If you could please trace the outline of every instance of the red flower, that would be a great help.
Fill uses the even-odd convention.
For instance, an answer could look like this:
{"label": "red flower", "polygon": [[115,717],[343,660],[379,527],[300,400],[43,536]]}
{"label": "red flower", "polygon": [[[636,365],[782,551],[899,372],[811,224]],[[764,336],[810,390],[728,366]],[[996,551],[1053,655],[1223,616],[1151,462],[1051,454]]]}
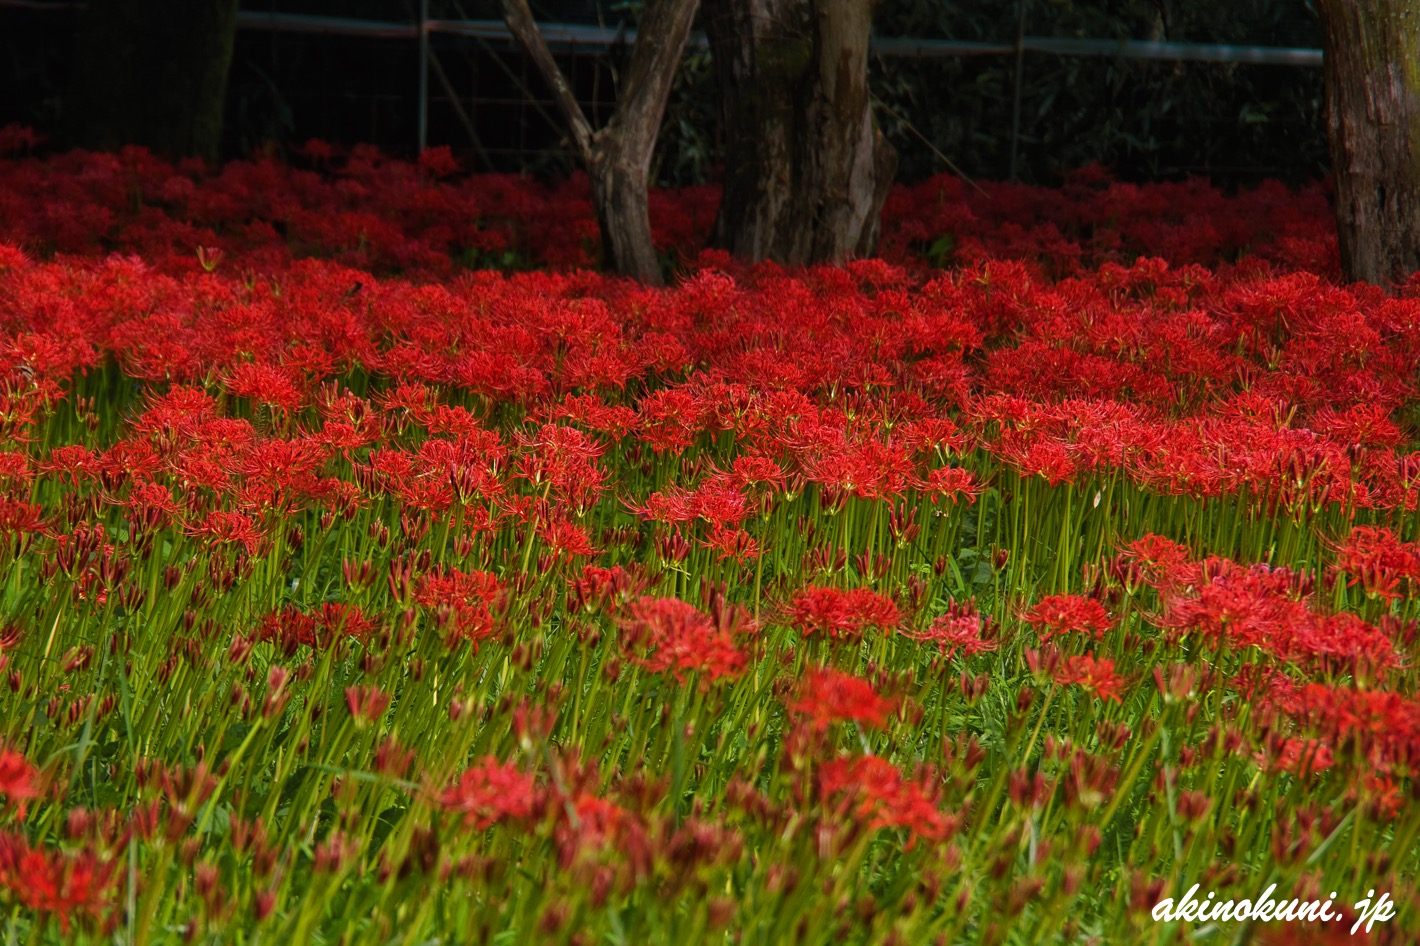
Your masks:
{"label": "red flower", "polygon": [[1054,674],[1055,682],[1061,685],[1081,685],[1094,692],[1097,697],[1107,701],[1122,702],[1121,693],[1126,681],[1114,672],[1114,661],[1110,659],[1096,659],[1089,655],[1067,657]]}
{"label": "red flower", "polygon": [[35,533],[42,532],[46,526],[43,507],[25,502],[15,502],[0,496],[0,535]]}
{"label": "red flower", "polygon": [[0,794],[4,795],[11,803],[17,804],[22,818],[27,801],[41,797],[42,793],[39,770],[22,754],[7,748],[0,751]]}
{"label": "red flower", "polygon": [[543,426],[535,436],[519,436],[519,445],[523,448],[516,461],[516,476],[527,481],[533,488],[546,492],[550,498],[578,511],[589,508],[597,502],[604,488],[605,474],[597,464],[603,452],[601,447],[585,433],[572,427],[549,424]]}
{"label": "red flower", "polygon": [[233,368],[225,385],[231,393],[289,411],[298,411],[304,404],[305,398],[288,371],[268,364],[245,363]]}
{"label": "red flower", "polygon": [[647,582],[643,575],[631,572],[619,565],[608,568],[592,565],[585,565],[579,578],[573,580],[569,595],[570,610],[594,612],[606,608],[617,611],[631,596],[645,589]]}
{"label": "red flower", "polygon": [[932,503],[937,504],[940,499],[948,500],[954,505],[960,500],[970,503],[975,501],[984,491],[973,472],[960,467],[942,467],[930,471],[922,485],[922,489],[931,496]]}
{"label": "red flower", "polygon": [[391,697],[376,686],[370,685],[346,687],[345,694],[348,707],[358,726],[377,722],[388,707]]}
{"label": "red flower", "polygon": [[1402,585],[1416,582],[1420,577],[1420,545],[1399,540],[1389,529],[1371,526],[1359,526],[1352,529],[1346,540],[1337,549],[1336,569],[1348,575],[1347,585],[1361,584],[1365,592],[1391,601],[1402,597]]}
{"label": "red flower", "polygon": [[266,616],[257,627],[255,637],[259,640],[276,642],[286,655],[293,655],[301,645],[317,650],[328,648],[343,636],[364,641],[376,624],[358,607],[328,601],[312,612],[304,612],[291,606]]}
{"label": "red flower", "polygon": [[455,783],[438,795],[438,803],[446,809],[464,814],[465,826],[479,830],[483,830],[499,822],[510,819],[523,819],[531,816],[535,810],[534,778],[529,774],[520,773],[512,762],[500,763],[494,756],[487,756],[479,764],[464,771]]}
{"label": "red flower", "polygon": [[75,920],[94,920],[113,905],[107,896],[115,876],[114,864],[102,862],[92,851],[84,850],[73,854],[31,848],[25,837],[7,832],[0,835],[0,885],[10,890],[26,908],[56,916],[66,936]]}
{"label": "red flower", "polygon": [[884,725],[889,714],[896,709],[896,701],[878,694],[867,680],[830,668],[810,668],[799,689],[799,696],[788,706],[791,711],[808,717],[818,731],[824,731],[836,721],[855,721],[863,725],[876,728]]}
{"label": "red flower", "polygon": [[1235,648],[1254,647],[1277,658],[1307,666],[1383,668],[1398,665],[1400,658],[1387,634],[1350,613],[1324,615],[1308,608],[1308,576],[1260,564],[1246,568],[1225,559],[1212,558],[1177,571],[1188,583],[1164,595],[1163,626],[1183,632],[1196,631],[1212,642],[1221,638]]}
{"label": "red flower", "polygon": [[1191,554],[1187,547],[1164,537],[1150,533],[1127,545],[1122,553],[1125,560],[1135,564],[1142,570],[1145,581],[1156,588],[1171,584],[1177,579],[1179,570],[1191,560]]}
{"label": "red flower", "polygon": [[496,577],[489,573],[475,570],[467,572],[448,570],[428,573],[421,576],[413,596],[416,603],[438,609],[447,608],[453,633],[476,642],[492,635],[495,625],[495,612],[502,600],[503,589]]}
{"label": "red flower", "polygon": [[1327,770],[1336,763],[1331,748],[1317,739],[1279,738],[1267,740],[1265,751],[1257,754],[1254,759],[1260,767],[1270,773],[1285,771],[1304,777]]}
{"label": "red flower", "polygon": [[650,672],[671,672],[682,681],[687,673],[705,673],[711,680],[740,674],[746,663],[746,654],[737,647],[735,637],[754,630],[753,622],[743,609],[719,602],[715,618],[678,599],[643,597],[629,606],[621,623],[624,634],[623,644],[632,655],[631,659]]}
{"label": "red flower", "polygon": [[990,618],[982,618],[973,600],[960,604],[953,602],[948,605],[947,613],[939,617],[926,630],[904,632],[908,636],[920,641],[937,643],[942,653],[950,657],[960,651],[967,657],[996,650],[1000,644],[987,636],[994,630],[994,621]]}
{"label": "red flower", "polygon": [[820,796],[826,801],[841,799],[856,818],[868,820],[872,829],[903,828],[910,832],[909,848],[920,838],[936,841],[944,840],[956,830],[957,822],[940,811],[936,792],[923,780],[906,780],[896,766],[878,756],[862,756],[849,759],[832,759],[819,769]]}
{"label": "red flower", "polygon": [[720,560],[732,559],[740,564],[757,559],[762,553],[762,549],[757,541],[744,529],[723,527],[717,523],[710,527],[708,536],[703,546],[717,552]]}
{"label": "red flower", "polygon": [[592,544],[586,529],[569,520],[561,518],[552,518],[539,527],[539,536],[554,556],[564,556],[568,559],[595,555],[597,550]]}
{"label": "red flower", "polygon": [[1024,620],[1033,626],[1043,642],[1066,633],[1084,633],[1101,640],[1110,628],[1110,619],[1102,604],[1095,599],[1074,595],[1054,595],[1043,598],[1024,616]]}
{"label": "red flower", "polygon": [[797,594],[788,609],[788,620],[806,635],[816,632],[824,633],[836,638],[861,636],[870,627],[887,628],[896,626],[902,619],[894,602],[866,588],[844,590],[833,587],[809,586]]}
{"label": "red flower", "polygon": [[202,522],[189,527],[188,534],[193,536],[207,539],[210,543],[217,544],[235,543],[244,546],[248,553],[254,553],[263,537],[257,526],[250,517],[240,512],[220,510],[212,510]]}

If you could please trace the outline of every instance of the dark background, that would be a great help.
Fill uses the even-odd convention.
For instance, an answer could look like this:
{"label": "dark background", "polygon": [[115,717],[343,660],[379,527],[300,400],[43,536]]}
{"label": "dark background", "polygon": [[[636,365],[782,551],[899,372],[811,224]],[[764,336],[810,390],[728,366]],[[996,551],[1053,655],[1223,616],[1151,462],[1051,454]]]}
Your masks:
{"label": "dark background", "polygon": [[[1023,67],[1018,177],[1027,182],[1052,184],[1073,168],[1099,162],[1127,181],[1204,176],[1225,187],[1247,186],[1267,177],[1295,183],[1326,173],[1321,69],[1307,67],[1134,61],[1026,53]],[[224,152],[234,158],[267,148],[280,154],[314,137],[338,144],[370,143],[395,154],[413,154],[417,140],[418,57],[415,40],[354,38],[241,29],[238,33],[228,92]],[[900,154],[899,179],[910,181],[948,170],[944,158],[971,177],[1000,180],[1009,174],[1015,56],[972,56],[943,59],[876,57],[872,79],[880,123]],[[469,170],[519,171],[556,177],[573,166],[541,84],[510,42],[433,35],[428,144],[450,146]],[[1322,42],[1316,17],[1306,0],[1026,0],[1025,34],[1318,48]],[[56,148],[79,12],[72,5],[40,10],[0,6],[0,123],[33,126]],[[662,185],[713,180],[717,158],[713,80],[707,51],[691,50],[684,61],[663,129],[655,176]],[[876,35],[1014,43],[1017,30],[1017,0],[882,0],[875,17]],[[616,78],[627,49],[562,51],[559,59],[589,111],[605,117],[614,101]],[[418,17],[414,0],[251,0],[243,10],[305,13],[411,23]],[[617,26],[634,22],[634,6],[623,3],[543,0],[532,5],[541,21]],[[486,0],[432,0],[431,17],[497,20],[497,4]]]}

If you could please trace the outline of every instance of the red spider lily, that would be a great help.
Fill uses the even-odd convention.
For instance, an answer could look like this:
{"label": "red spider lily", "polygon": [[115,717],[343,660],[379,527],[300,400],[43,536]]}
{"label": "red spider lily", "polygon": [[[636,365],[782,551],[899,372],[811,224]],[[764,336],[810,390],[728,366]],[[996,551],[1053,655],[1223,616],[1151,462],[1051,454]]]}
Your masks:
{"label": "red spider lily", "polygon": [[1315,683],[1297,686],[1279,675],[1271,679],[1261,697],[1264,704],[1278,707],[1306,731],[1313,733],[1327,746],[1343,746],[1353,743],[1360,759],[1376,773],[1409,772],[1420,758],[1420,702],[1397,693]]}
{"label": "red spider lily", "polygon": [[638,405],[642,439],[656,451],[678,453],[691,445],[699,432],[706,407],[690,392],[676,388],[665,388],[654,392],[642,399]]}
{"label": "red spider lily", "polygon": [[808,717],[818,731],[826,731],[834,722],[853,721],[872,728],[882,727],[897,705],[897,700],[879,695],[868,681],[832,668],[815,667],[808,670],[798,690],[798,697],[788,705],[791,711]]}
{"label": "red spider lily", "polygon": [[601,447],[581,431],[571,427],[547,424],[535,436],[519,436],[519,444],[522,449],[515,462],[515,475],[525,480],[535,488],[546,491],[551,498],[578,510],[588,508],[597,501],[604,487],[605,473],[596,465],[602,453]]}
{"label": "red spider lily", "polygon": [[752,487],[761,487],[770,492],[776,492],[783,488],[785,475],[781,467],[770,458],[759,456],[739,456],[734,461],[729,472],[724,474],[726,482],[734,488],[742,490]]}
{"label": "red spider lily", "polygon": [[559,404],[551,409],[550,420],[562,419],[577,422],[593,430],[604,433],[618,440],[630,430],[636,421],[636,411],[623,406],[605,404],[598,396],[588,395],[569,395]]}
{"label": "red spider lily", "polygon": [[962,453],[966,451],[969,441],[968,435],[960,431],[956,423],[945,417],[928,417],[910,422],[899,430],[898,434],[909,449],[918,452],[930,452],[935,454]]}
{"label": "red spider lily", "polygon": [[569,595],[573,610],[595,612],[603,609],[618,610],[632,597],[645,588],[647,581],[644,575],[636,574],[619,565],[606,568],[589,564],[584,566],[580,577],[574,580]]}
{"label": "red spider lily", "polygon": [[1211,559],[1175,569],[1184,588],[1166,593],[1160,624],[1175,631],[1199,632],[1208,641],[1223,641],[1237,648],[1255,647],[1280,659],[1310,665],[1382,668],[1398,665],[1399,658],[1389,636],[1352,614],[1323,615],[1310,610],[1298,587],[1298,576],[1289,570],[1261,565],[1244,568],[1224,559]]}
{"label": "red spider lily", "polygon": [[188,527],[188,534],[198,538],[202,538],[213,544],[238,544],[244,547],[249,554],[254,554],[264,537],[251,517],[240,512],[223,510],[213,510],[201,521]]}
{"label": "red spider lily", "polygon": [[1270,774],[1285,771],[1304,778],[1316,773],[1324,772],[1334,766],[1335,758],[1332,749],[1317,739],[1279,738],[1267,740],[1264,752],[1257,753],[1255,758],[1259,766]]}
{"label": "red spider lily", "polygon": [[256,640],[275,642],[286,656],[294,655],[301,645],[320,651],[329,647],[342,637],[365,641],[376,625],[358,606],[327,602],[312,612],[303,612],[291,606],[269,615],[260,622],[255,633]]}
{"label": "red spider lily", "polygon": [[463,814],[465,826],[477,830],[484,830],[501,821],[512,819],[517,820],[530,818],[537,807],[533,775],[519,772],[513,762],[501,763],[493,756],[487,756],[478,764],[464,771],[452,786],[442,791],[436,798],[443,808]]}
{"label": "red spider lily", "polygon": [[98,457],[87,447],[81,444],[54,447],[48,459],[36,465],[40,473],[57,473],[68,479],[70,485],[77,488],[79,483],[95,475],[98,469]]}
{"label": "red spider lily", "polygon": [[849,638],[860,637],[870,628],[892,628],[901,622],[901,616],[896,605],[888,599],[867,588],[845,590],[826,586],[808,586],[797,594],[786,610],[786,619],[804,634],[822,633],[834,638]]}
{"label": "red spider lily", "polygon": [[0,885],[9,890],[26,908],[55,916],[66,936],[76,921],[85,922],[102,918],[113,906],[110,893],[116,877],[115,863],[102,861],[93,851],[85,850],[72,854],[33,848],[23,836],[4,831],[0,836]]}
{"label": "red spider lily", "polygon": [[1389,529],[1371,526],[1356,526],[1337,548],[1336,569],[1348,575],[1348,585],[1361,584],[1367,594],[1392,601],[1402,597],[1401,586],[1420,579],[1420,545],[1399,540]]}
{"label": "red spider lily", "polygon": [[576,557],[590,557],[597,553],[585,528],[573,522],[559,518],[553,518],[540,525],[538,533],[552,555],[563,557],[569,560]]}
{"label": "red spider lily", "polygon": [[16,805],[23,819],[27,802],[42,797],[43,789],[39,770],[22,754],[10,749],[0,749],[0,795],[4,796],[9,803]]}
{"label": "red spider lily", "polygon": [[733,526],[741,522],[750,511],[750,505],[747,497],[738,489],[729,485],[710,480],[698,487],[689,502],[696,516],[716,526]]}
{"label": "red spider lily", "polygon": [[744,529],[727,528],[717,523],[711,526],[704,547],[714,550],[721,560],[731,559],[740,564],[758,559],[763,551],[758,541]]}
{"label": "red spider lily", "polygon": [[1327,407],[1318,411],[1312,421],[1313,428],[1344,444],[1360,448],[1392,448],[1402,445],[1406,439],[1397,425],[1389,418],[1390,411],[1386,406],[1377,404],[1356,404],[1341,412]]}
{"label": "red spider lily", "polygon": [[174,500],[169,489],[161,484],[149,482],[136,482],[131,489],[126,504],[130,516],[150,529],[156,529],[169,522],[179,511],[179,506]]}
{"label": "red spider lily", "polygon": [[466,503],[475,498],[491,498],[501,495],[507,487],[497,473],[507,457],[508,452],[497,432],[477,430],[460,434],[455,440],[431,439],[421,446],[413,466],[415,474],[436,473],[439,479],[450,482],[461,500]]}
{"label": "red spider lily", "polygon": [[376,686],[363,685],[347,687],[345,691],[346,702],[352,716],[359,725],[367,725],[377,722],[388,707],[391,697]]}
{"label": "red spider lily", "polygon": [[418,158],[419,168],[434,177],[447,177],[458,173],[460,169],[458,161],[453,157],[451,150],[447,145],[433,148],[427,148],[421,151]]}
{"label": "red spider lily", "polygon": [[1042,642],[1047,642],[1057,636],[1073,633],[1085,634],[1100,641],[1111,627],[1110,619],[1102,604],[1097,599],[1074,595],[1053,595],[1043,598],[1024,615],[1024,620],[1035,629]]}
{"label": "red spider lily", "polygon": [[672,598],[641,598],[626,608],[620,621],[623,632],[623,646],[638,665],[653,673],[670,671],[681,681],[689,673],[703,673],[711,680],[736,676],[744,670],[747,655],[737,646],[736,637],[755,631],[753,621],[744,610],[733,606],[720,607],[714,619],[685,602]]}
{"label": "red spider lily", "polygon": [[896,766],[876,755],[832,759],[820,767],[818,777],[821,797],[827,802],[841,800],[857,818],[866,820],[873,829],[906,829],[909,833],[909,849],[919,840],[944,841],[958,829],[959,820],[947,816],[940,809],[937,795],[926,780],[907,780]]}
{"label": "red spider lily", "polygon": [[[640,816],[608,799],[600,797],[588,791],[583,791],[573,796],[562,799],[557,809],[558,816],[554,836],[559,849],[559,866],[564,870],[571,870],[583,858],[592,859],[606,853],[612,853],[627,864],[633,878],[643,878],[651,871],[653,854],[646,824]],[[593,902],[606,895],[593,891]]]}
{"label": "red spider lily", "polygon": [[1113,659],[1097,659],[1090,655],[1065,657],[1054,673],[1055,682],[1060,685],[1080,685],[1090,690],[1102,700],[1122,703],[1122,690],[1128,681],[1115,674]]}
{"label": "red spider lily", "polygon": [[1124,559],[1135,564],[1142,570],[1146,582],[1160,589],[1176,583],[1178,570],[1192,560],[1192,555],[1187,547],[1159,535],[1148,534],[1126,546],[1123,552]]}
{"label": "red spider lily", "polygon": [[647,520],[673,526],[694,521],[697,515],[693,505],[693,493],[672,485],[663,490],[650,493],[642,504],[636,505],[629,502],[625,504],[629,511]]}
{"label": "red spider lily", "polygon": [[905,630],[905,635],[920,641],[937,643],[941,651],[949,659],[959,652],[968,658],[978,654],[998,650],[999,642],[994,639],[994,620],[988,617],[984,618],[978,613],[974,600],[962,603],[950,602],[946,613],[936,619],[927,629],[919,631]]}
{"label": "red spider lily", "polygon": [[466,572],[450,569],[421,575],[412,596],[416,603],[433,608],[447,608],[451,619],[450,632],[475,642],[485,639],[493,633],[495,625],[495,614],[500,607],[505,590],[493,574],[475,570]]}
{"label": "red spider lily", "polygon": [[922,488],[931,498],[934,504],[943,499],[954,505],[960,500],[967,503],[974,502],[985,490],[978,482],[974,473],[959,467],[943,467],[930,471],[922,484]]}
{"label": "red spider lily", "polygon": [[134,423],[134,429],[140,433],[158,435],[162,440],[171,441],[188,438],[205,423],[220,416],[219,403],[206,391],[198,387],[175,385],[161,395],[152,396],[145,411]]}
{"label": "red spider lily", "polygon": [[231,393],[288,411],[297,411],[305,404],[305,397],[292,377],[275,366],[257,363],[245,363],[233,368],[226,382],[226,387]]}
{"label": "red spider lily", "polygon": [[266,486],[274,493],[287,494],[307,490],[316,478],[316,473],[328,457],[327,448],[313,440],[293,440],[270,439],[255,444],[237,460],[234,471],[242,477],[244,486]]}
{"label": "red spider lily", "polygon": [[912,464],[901,445],[883,443],[874,439],[854,440],[845,430],[825,425],[811,426],[805,425],[794,444],[805,477],[835,492],[855,495],[862,498],[893,499],[900,497],[915,479]]}
{"label": "red spider lily", "polygon": [[1052,487],[1075,481],[1080,469],[1068,445],[1054,440],[1040,440],[1027,444],[1012,438],[1003,440],[998,448],[1001,455],[1019,469],[1023,475],[1043,477]]}
{"label": "red spider lily", "polygon": [[43,508],[36,504],[12,501],[0,496],[0,534],[9,535],[35,534],[44,531],[46,524]]}

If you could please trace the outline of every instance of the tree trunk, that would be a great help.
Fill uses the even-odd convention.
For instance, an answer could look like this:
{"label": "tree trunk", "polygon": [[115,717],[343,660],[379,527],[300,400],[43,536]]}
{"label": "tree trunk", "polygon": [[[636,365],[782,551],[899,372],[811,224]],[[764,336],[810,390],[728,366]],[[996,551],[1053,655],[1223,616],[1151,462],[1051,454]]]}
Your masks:
{"label": "tree trunk", "polygon": [[878,131],[872,114],[867,72],[872,3],[867,0],[706,0],[706,27],[717,72],[725,153],[725,187],[712,242],[749,261],[772,259],[789,265],[837,261],[874,252],[880,230],[880,212],[896,168],[896,153]]}
{"label": "tree trunk", "polygon": [[603,267],[653,286],[663,284],[649,219],[649,176],[656,142],[669,94],[698,6],[698,0],[647,0],[638,23],[637,36],[615,111],[606,127],[594,132],[536,26],[526,0],[502,0],[505,21],[551,89],[591,180],[602,242]]}
{"label": "tree trunk", "polygon": [[97,150],[111,150],[129,144],[143,145],[168,158],[197,156],[216,161],[220,151],[224,100],[235,35],[238,0],[89,0],[83,16],[74,71],[65,110],[70,138],[75,144]]}
{"label": "tree trunk", "polygon": [[641,154],[618,147],[619,137],[599,132],[595,142],[593,159],[589,170],[601,237],[604,265],[618,273],[629,276],[647,285],[660,285],[662,281],[659,261],[653,241],[649,217],[649,166],[652,152]]}
{"label": "tree trunk", "polygon": [[1324,0],[1319,4],[1325,40],[1325,76],[1339,243],[1343,269],[1348,278],[1392,288],[1420,268],[1420,3],[1415,0]]}

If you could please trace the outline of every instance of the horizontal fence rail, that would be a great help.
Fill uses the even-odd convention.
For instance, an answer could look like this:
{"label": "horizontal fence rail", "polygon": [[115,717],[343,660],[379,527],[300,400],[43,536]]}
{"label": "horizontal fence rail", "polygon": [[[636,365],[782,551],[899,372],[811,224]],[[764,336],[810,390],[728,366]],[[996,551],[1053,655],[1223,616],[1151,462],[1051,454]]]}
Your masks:
{"label": "horizontal fence rail", "polygon": [[[1149,60],[1286,65],[1314,67],[1322,65],[1321,49],[1157,41],[1025,36],[1019,47],[1028,52],[1067,56],[1096,56]],[[238,26],[243,29],[379,39],[417,40],[423,32],[511,42],[512,38],[503,21],[431,19],[418,23],[243,10],[238,13]],[[1017,44],[933,38],[873,37],[870,48],[877,55],[911,58],[943,58],[980,55],[1015,55]],[[553,23],[538,26],[549,46],[604,51],[635,42],[636,30]],[[64,0],[0,0],[0,7],[33,10],[75,10],[84,4]],[[692,34],[690,46],[707,49],[708,43],[703,34]]]}

